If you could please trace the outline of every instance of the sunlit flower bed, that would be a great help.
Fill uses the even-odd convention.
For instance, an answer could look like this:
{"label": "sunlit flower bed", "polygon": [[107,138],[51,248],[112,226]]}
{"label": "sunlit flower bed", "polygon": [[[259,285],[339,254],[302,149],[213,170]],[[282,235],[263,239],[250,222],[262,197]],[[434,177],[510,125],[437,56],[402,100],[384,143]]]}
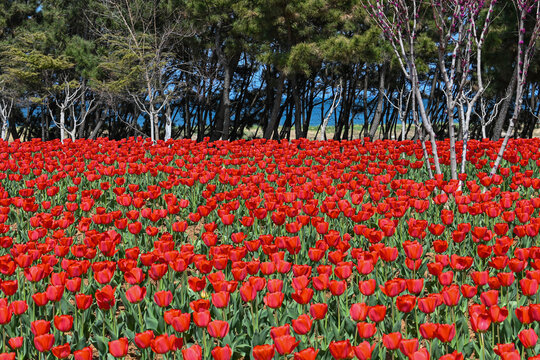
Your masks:
{"label": "sunlit flower bed", "polygon": [[[444,175],[429,181],[420,143],[409,141],[368,142],[250,141],[199,143],[189,140],[153,144],[134,139],[119,141],[100,141],[0,143],[0,322],[2,338],[0,359],[104,359],[108,358],[151,359],[309,359],[540,359],[539,329],[540,315],[540,216],[539,139],[511,141],[497,175],[487,176],[500,144],[470,141],[468,174],[459,174],[464,186]],[[439,143],[442,163],[448,163],[448,142]]]}

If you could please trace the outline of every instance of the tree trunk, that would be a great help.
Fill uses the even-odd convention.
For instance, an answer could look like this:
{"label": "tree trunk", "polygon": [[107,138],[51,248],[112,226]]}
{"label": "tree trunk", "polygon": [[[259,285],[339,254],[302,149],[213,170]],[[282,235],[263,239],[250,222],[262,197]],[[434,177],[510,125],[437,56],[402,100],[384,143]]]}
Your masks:
{"label": "tree trunk", "polygon": [[512,76],[512,78],[506,90],[505,94],[506,98],[504,101],[496,122],[493,129],[492,136],[492,141],[497,141],[500,139],[505,121],[512,99],[512,95],[516,86],[517,80],[517,76],[516,72],[518,67],[516,67]]}
{"label": "tree trunk", "polygon": [[172,120],[170,103],[167,107],[165,115],[166,119],[165,128],[165,134],[164,141],[168,141],[171,137],[172,129]]}
{"label": "tree trunk", "polygon": [[65,139],[65,110],[66,109],[62,108],[60,110],[60,132],[61,142],[63,143]]}
{"label": "tree trunk", "polygon": [[285,78],[284,74],[280,72],[275,95],[272,110],[268,124],[264,132],[264,139],[270,139],[275,130],[279,125],[279,116],[282,98],[282,95],[284,86]]}
{"label": "tree trunk", "polygon": [[292,93],[294,101],[295,136],[296,140],[303,137],[302,124],[302,120],[301,103],[298,91],[298,86],[296,76],[294,73],[291,77]]}
{"label": "tree trunk", "polygon": [[381,118],[383,107],[384,97],[385,85],[385,81],[386,63],[381,65],[380,71],[379,86],[378,92],[379,91],[377,104],[375,114],[373,121],[370,126],[369,135],[368,135],[371,140],[373,139],[379,126]]}
{"label": "tree trunk", "polygon": [[0,104],[0,117],[2,122],[0,138],[5,141],[7,141],[9,136],[8,129],[9,118],[11,113],[11,110],[13,106],[13,100],[11,101],[3,100]]}
{"label": "tree trunk", "polygon": [[104,122],[104,119],[101,111],[97,111],[96,116],[96,125],[91,133],[89,137],[90,140],[94,140],[99,132]]}

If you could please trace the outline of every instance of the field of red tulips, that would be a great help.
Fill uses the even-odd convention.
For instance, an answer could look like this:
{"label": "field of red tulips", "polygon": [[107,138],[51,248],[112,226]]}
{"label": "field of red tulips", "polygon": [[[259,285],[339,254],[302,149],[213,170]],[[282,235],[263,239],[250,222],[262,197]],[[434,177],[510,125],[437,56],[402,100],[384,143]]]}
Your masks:
{"label": "field of red tulips", "polygon": [[[460,174],[462,185],[441,175],[428,180],[421,144],[413,141],[283,142],[261,140],[211,143],[182,140],[153,145],[140,139],[100,141],[0,143],[0,359],[209,359],[301,360],[322,359],[540,359],[540,289],[540,214],[540,139],[512,140],[497,175],[487,176],[500,144],[470,141],[467,174]],[[448,163],[448,142],[439,143],[443,164]]]}

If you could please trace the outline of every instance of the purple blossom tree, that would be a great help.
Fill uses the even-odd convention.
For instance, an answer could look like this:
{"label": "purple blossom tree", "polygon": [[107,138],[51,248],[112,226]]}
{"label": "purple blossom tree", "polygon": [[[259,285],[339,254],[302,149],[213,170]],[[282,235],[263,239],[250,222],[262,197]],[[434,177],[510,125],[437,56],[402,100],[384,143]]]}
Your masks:
{"label": "purple blossom tree", "polygon": [[418,73],[416,63],[415,46],[419,25],[420,12],[422,3],[420,0],[362,0],[365,9],[372,19],[382,31],[383,36],[388,40],[394,52],[403,73],[410,84],[412,94],[415,98],[422,124],[428,134],[430,139],[434,165],[437,174],[442,174],[441,170],[436,141],[436,137],[431,120],[427,114],[420,89]]}
{"label": "purple blossom tree", "polygon": [[[444,92],[446,100],[449,129],[448,129],[450,145],[450,165],[452,178],[457,180],[456,138],[454,128],[454,120],[456,115],[459,117],[462,139],[461,173],[465,173],[467,146],[470,135],[469,133],[470,119],[477,102],[483,96],[485,89],[482,74],[482,48],[492,20],[493,8],[497,0],[488,1],[468,0],[431,0],[434,19],[439,37],[438,50],[438,61],[441,75],[444,82]],[[480,16],[483,10],[487,11],[481,21]]]}

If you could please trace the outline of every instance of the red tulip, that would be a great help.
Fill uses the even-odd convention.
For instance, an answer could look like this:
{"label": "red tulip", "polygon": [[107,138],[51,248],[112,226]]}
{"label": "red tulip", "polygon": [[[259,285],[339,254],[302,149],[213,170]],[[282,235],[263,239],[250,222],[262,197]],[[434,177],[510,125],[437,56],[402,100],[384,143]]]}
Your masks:
{"label": "red tulip", "polygon": [[11,320],[12,316],[12,311],[10,307],[6,306],[0,306],[0,325],[4,325],[8,324]]}
{"label": "red tulip", "polygon": [[19,301],[14,301],[11,303],[9,305],[13,313],[13,314],[18,315],[25,313],[28,308],[28,305],[26,301],[24,300],[17,300]]}
{"label": "red tulip", "polygon": [[296,333],[300,335],[304,335],[308,333],[311,329],[313,322],[313,320],[306,314],[301,314],[297,319],[293,319],[292,321],[292,325],[293,329]]}
{"label": "red tulip", "polygon": [[502,356],[503,353],[515,351],[515,344],[513,343],[507,343],[503,344],[497,344],[494,349],[494,353],[499,356]]}
{"label": "red tulip", "polygon": [[380,286],[381,291],[387,296],[392,297],[398,296],[401,293],[406,289],[406,281],[403,279],[398,279],[392,279],[385,282],[384,286]]}
{"label": "red tulip", "polygon": [[33,335],[37,336],[49,333],[50,332],[51,324],[49,321],[43,320],[37,320],[32,322],[31,321],[31,325],[30,329]]}
{"label": "red tulip", "polygon": [[352,320],[357,322],[360,321],[364,321],[366,318],[368,313],[369,307],[364,303],[356,303],[351,305],[350,312],[350,316]]}
{"label": "red tulip", "polygon": [[221,291],[216,293],[212,293],[212,304],[217,308],[223,308],[227,306],[228,306],[229,301],[230,297],[230,293],[226,291]]}
{"label": "red tulip", "polygon": [[319,349],[315,350],[312,346],[303,350],[294,353],[294,360],[315,360],[319,351]]}
{"label": "red tulip", "polygon": [[208,332],[212,337],[221,338],[225,337],[229,331],[229,323],[225,321],[215,320],[208,323],[207,328]]}
{"label": "red tulip", "polygon": [[314,293],[313,289],[309,288],[305,288],[300,291],[296,291],[291,294],[292,299],[296,301],[299,304],[304,305],[310,302],[314,294]]}
{"label": "red tulip", "polygon": [[256,298],[257,294],[257,292],[255,288],[248,283],[250,282],[246,282],[240,287],[239,291],[241,297],[244,302],[248,302],[252,301]]}
{"label": "red tulip", "polygon": [[363,339],[367,339],[372,337],[376,332],[377,331],[376,326],[374,323],[360,322],[358,324],[357,322],[357,327],[358,335]]}
{"label": "red tulip", "polygon": [[483,292],[480,296],[482,303],[488,307],[493,305],[497,305],[498,301],[499,292],[496,290],[488,290],[490,291]]}
{"label": "red tulip", "polygon": [[116,301],[114,293],[116,289],[117,288],[113,288],[109,285],[107,285],[101,289],[96,291],[95,296],[98,307],[102,310],[109,310],[114,305]]}
{"label": "red tulip", "polygon": [[441,342],[446,343],[452,341],[456,333],[455,324],[439,324],[436,331],[435,335]]}
{"label": "red tulip", "polygon": [[73,326],[73,316],[69,315],[62,315],[60,316],[55,316],[54,319],[54,325],[59,331],[63,332],[67,332],[71,330]]}
{"label": "red tulip", "polygon": [[374,349],[375,345],[375,344],[371,345],[369,342],[365,341],[356,346],[353,347],[356,357],[360,360],[367,360],[371,359],[372,353]]}
{"label": "red tulip", "polygon": [[404,242],[403,243],[403,247],[406,255],[408,259],[415,260],[419,259],[422,255],[423,251],[422,245],[417,241],[406,241]]}
{"label": "red tulip", "polygon": [[342,341],[334,341],[330,342],[329,347],[330,352],[334,359],[338,360],[347,359],[352,359],[354,356],[353,348],[351,345],[349,339]]}
{"label": "red tulip", "polygon": [[194,322],[196,326],[206,328],[210,322],[211,318],[210,311],[208,310],[204,310],[202,311],[197,311],[193,313],[193,322]]}
{"label": "red tulip", "polygon": [[[501,360],[521,360],[522,357],[521,356],[518,351],[513,351],[509,352],[506,352],[501,355]],[[533,360],[532,356],[529,360]]]}
{"label": "red tulip", "polygon": [[489,315],[484,313],[473,313],[470,317],[471,324],[473,331],[478,332],[486,332],[490,326],[491,324],[491,319]]}
{"label": "red tulip", "polygon": [[276,327],[272,327],[270,331],[270,335],[273,341],[275,338],[286,335],[290,335],[290,326],[291,325],[288,324],[284,325]]}
{"label": "red tulip", "polygon": [[423,348],[416,351],[410,356],[411,360],[428,360],[430,359],[430,355],[429,351],[425,348]]}
{"label": "red tulip", "polygon": [[211,309],[210,308],[210,302],[206,299],[201,299],[194,301],[190,302],[190,307],[193,311],[197,312],[207,310]]}
{"label": "red tulip", "polygon": [[340,281],[335,280],[331,280],[329,283],[329,288],[331,292],[331,294],[335,296],[339,296],[343,294],[345,291],[347,287],[346,283],[344,280]]}
{"label": "red tulip", "polygon": [[448,287],[444,288],[441,294],[443,298],[443,301],[446,305],[451,307],[456,306],[459,304],[460,296],[461,295],[459,287],[456,285],[455,285]]}
{"label": "red tulip", "polygon": [[274,344],[275,348],[280,355],[287,355],[291,353],[298,345],[301,342],[296,340],[293,336],[289,335],[281,335],[283,336],[276,337],[274,340]]}
{"label": "red tulip", "polygon": [[136,346],[142,349],[145,349],[149,347],[153,338],[154,338],[154,334],[152,330],[148,330],[141,333],[137,333],[134,338],[134,342]]}
{"label": "red tulip", "polygon": [[46,352],[50,350],[53,347],[55,339],[53,334],[43,334],[34,337],[34,344],[36,349],[40,352]]}
{"label": "red tulip", "polygon": [[77,350],[73,352],[74,359],[77,360],[92,360],[92,350],[90,347],[86,347],[79,350]]}
{"label": "red tulip", "polygon": [[478,272],[480,271],[474,271],[476,272],[472,272],[470,276],[475,284],[476,285],[486,285],[488,281],[489,275],[490,274],[486,271]]}
{"label": "red tulip", "polygon": [[171,319],[171,324],[175,330],[175,331],[180,332],[184,332],[188,330],[190,326],[191,317],[191,313],[181,313]]}
{"label": "red tulip", "polygon": [[370,279],[368,280],[359,282],[359,289],[361,293],[365,296],[369,296],[373,294],[376,288],[376,280],[374,279]]}
{"label": "red tulip", "polygon": [[525,348],[531,348],[535,346],[538,340],[538,336],[535,331],[534,329],[526,329],[521,331],[518,335],[519,338],[521,342]]}
{"label": "red tulip", "polygon": [[429,295],[429,296],[421,298],[418,299],[418,309],[424,313],[429,314],[434,312],[437,306],[437,302],[436,298],[431,295]]}
{"label": "red tulip", "polygon": [[435,338],[438,326],[438,324],[428,323],[424,323],[419,325],[419,331],[422,337],[428,340],[431,340]]}
{"label": "red tulip", "polygon": [[412,356],[418,349],[419,344],[418,339],[413,338],[415,339],[402,339],[399,346],[400,351],[406,356],[408,357],[412,357]]}
{"label": "red tulip", "polygon": [[530,324],[533,320],[531,316],[530,307],[531,306],[521,306],[517,308],[516,308],[515,312],[516,316],[521,323],[524,324]]}
{"label": "red tulip", "polygon": [[182,349],[182,352],[183,360],[201,360],[202,358],[202,350],[201,346],[197,345],[192,345],[192,346],[188,348]]}
{"label": "red tulip", "polygon": [[65,344],[53,347],[51,350],[54,356],[60,359],[68,358],[71,353],[71,349],[69,343],[67,343]]}
{"label": "red tulip", "polygon": [[401,296],[396,297],[396,306],[399,311],[404,313],[408,313],[412,311],[414,308],[416,304],[416,297],[412,295],[405,295]]}
{"label": "red tulip", "polygon": [[328,309],[328,305],[324,303],[317,303],[315,304],[311,304],[310,307],[310,313],[314,320],[319,320],[323,319],[326,315]]}
{"label": "red tulip", "polygon": [[173,295],[171,291],[159,291],[154,294],[154,302],[160,307],[165,307],[169,306],[173,299]]}
{"label": "red tulip", "polygon": [[215,360],[230,360],[230,359],[232,355],[232,350],[228,344],[226,346],[222,347],[214,347],[214,348],[211,352],[212,358]]}
{"label": "red tulip", "polygon": [[146,287],[141,287],[137,285],[132,285],[126,292],[126,297],[129,302],[135,304],[140,302],[145,298],[146,294]]}
{"label": "red tulip", "polygon": [[384,334],[382,338],[383,345],[384,345],[386,349],[391,350],[397,350],[401,341],[402,337],[401,333],[397,332],[393,332],[395,333]]}
{"label": "red tulip", "polygon": [[462,353],[457,352],[457,350],[456,349],[453,353],[444,355],[439,358],[439,360],[464,360],[464,357]]}
{"label": "red tulip", "polygon": [[369,307],[368,314],[369,319],[374,322],[380,322],[384,320],[386,313],[387,309],[385,305],[375,305]]}
{"label": "red tulip", "polygon": [[275,350],[274,345],[266,344],[264,345],[258,345],[253,347],[252,354],[255,360],[271,360],[274,356]]}
{"label": "red tulip", "polygon": [[471,298],[477,294],[477,287],[475,286],[471,286],[467,284],[463,284],[460,288],[461,292],[465,298]]}
{"label": "red tulip", "polygon": [[150,346],[153,352],[157,354],[164,354],[170,351],[171,349],[171,343],[168,335],[167,334],[163,334],[153,338],[150,342]]}
{"label": "red tulip", "polygon": [[519,282],[522,293],[526,296],[533,296],[537,293],[539,288],[539,284],[537,280],[533,279],[524,278],[519,281]]}
{"label": "red tulip", "polygon": [[124,337],[117,340],[109,341],[108,345],[109,353],[114,357],[119,358],[124,357],[127,355],[128,349],[128,339]]}
{"label": "red tulip", "polygon": [[266,305],[271,308],[275,309],[276,308],[280,308],[283,302],[284,298],[284,294],[281,292],[278,292],[274,293],[268,293],[264,296],[263,300],[265,304]]}
{"label": "red tulip", "polygon": [[497,323],[501,323],[507,318],[508,314],[508,310],[506,307],[502,307],[502,308],[496,305],[489,307],[487,310],[489,314],[492,321],[492,322]]}
{"label": "red tulip", "polygon": [[203,290],[206,286],[206,277],[201,278],[193,277],[192,276],[188,278],[188,284],[191,290],[193,290],[195,292],[199,292]]}
{"label": "red tulip", "polygon": [[424,284],[424,280],[425,279],[422,278],[418,279],[407,279],[406,282],[406,286],[408,291],[412,294],[419,294],[423,289]]}
{"label": "red tulip", "polygon": [[21,336],[22,337],[14,337],[9,339],[8,342],[9,346],[14,350],[19,348],[22,347],[24,340],[25,339]]}

